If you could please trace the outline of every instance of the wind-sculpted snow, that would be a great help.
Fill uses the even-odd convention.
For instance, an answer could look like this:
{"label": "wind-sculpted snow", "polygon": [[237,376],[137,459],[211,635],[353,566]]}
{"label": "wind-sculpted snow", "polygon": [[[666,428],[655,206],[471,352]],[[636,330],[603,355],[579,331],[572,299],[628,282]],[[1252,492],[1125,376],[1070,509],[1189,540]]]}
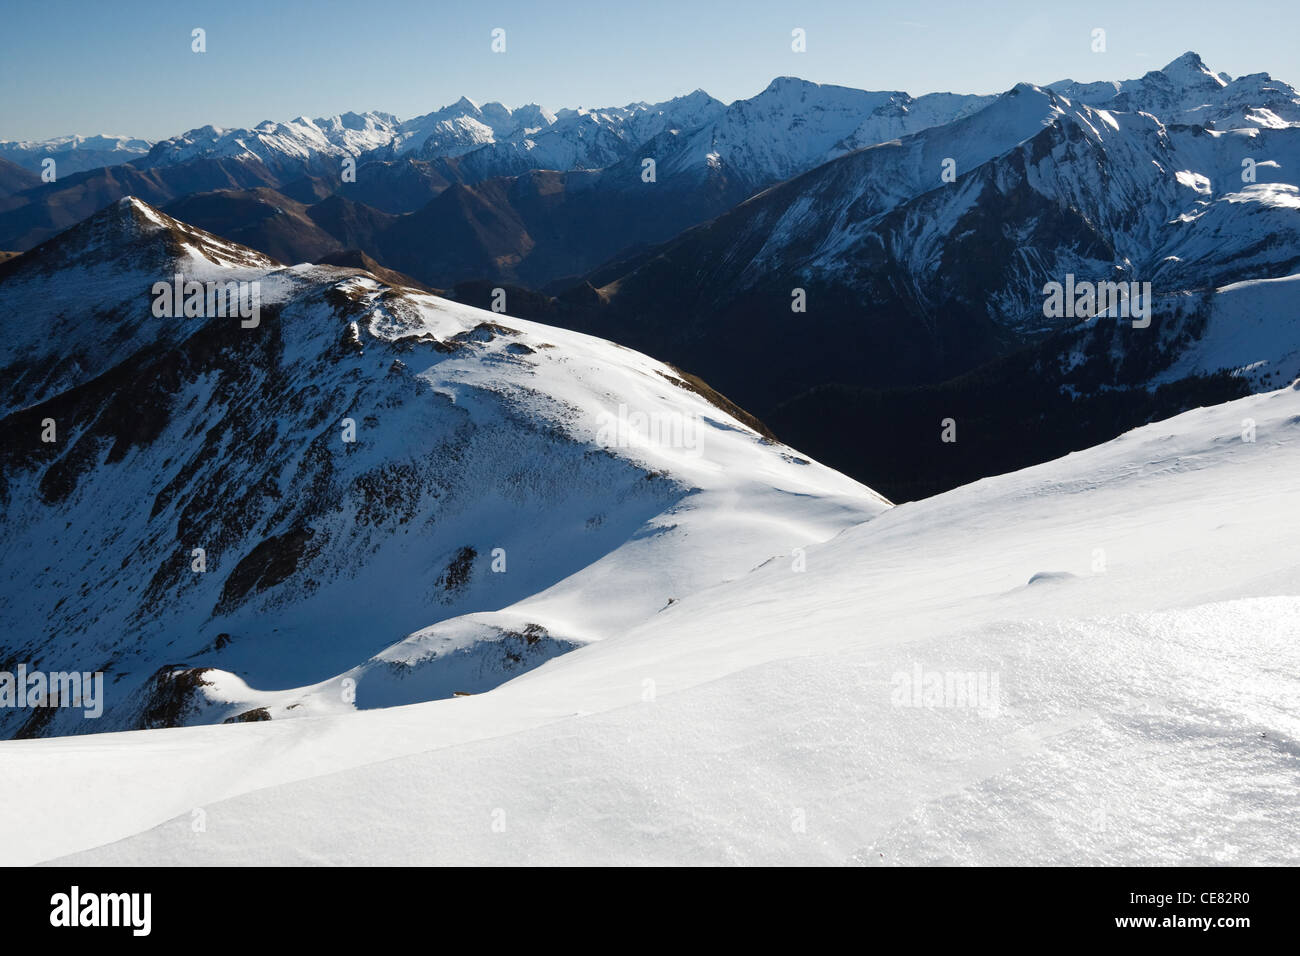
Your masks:
{"label": "wind-sculpted snow", "polygon": [[[1297,783],[1300,563],[1293,548],[1300,389],[1290,387],[1146,426],[1097,448],[895,509],[807,550],[805,571],[779,559],[682,600],[620,637],[576,650],[484,695],[330,718],[0,745],[0,767],[6,774],[0,833],[10,863],[51,859],[82,864],[416,863],[1189,864],[1292,865],[1300,833]],[[66,812],[84,800],[100,808],[94,816]],[[194,807],[203,807],[206,830],[193,832]]]}
{"label": "wind-sculpted snow", "polygon": [[[17,261],[0,286],[8,368],[17,369],[3,434],[0,610],[6,622],[5,661],[39,661],[46,670],[105,671],[110,689],[103,719],[85,720],[78,711],[0,711],[3,735],[79,733],[265,716],[279,719],[485,690],[559,653],[616,635],[687,595],[842,530],[889,506],[869,490],[790,452],[732,415],[726,403],[663,364],[598,339],[460,306],[353,270],[313,266],[286,268],[170,219],[136,200],[126,200]],[[151,286],[178,273],[253,281],[265,290],[260,321],[250,328],[237,317],[158,318],[151,307]]]}

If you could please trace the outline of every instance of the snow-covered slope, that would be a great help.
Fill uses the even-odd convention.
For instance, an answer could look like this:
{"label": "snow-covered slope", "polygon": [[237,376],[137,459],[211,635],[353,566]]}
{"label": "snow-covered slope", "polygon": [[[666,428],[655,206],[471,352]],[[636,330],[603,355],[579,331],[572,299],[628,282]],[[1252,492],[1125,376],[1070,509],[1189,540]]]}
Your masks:
{"label": "snow-covered slope", "polygon": [[902,92],[871,92],[810,82],[793,77],[779,77],[755,97],[733,103],[713,121],[681,138],[660,162],[669,175],[685,173],[697,176],[718,169],[757,188],[789,178],[852,150],[962,118],[991,103],[994,96],[935,94],[914,99]]}
{"label": "snow-covered slope", "polygon": [[[807,550],[802,572],[784,557],[679,602],[623,635],[570,653],[484,695],[399,708],[301,720],[0,744],[0,841],[9,862],[140,863],[362,863],[1295,864],[1300,835],[1296,749],[1300,731],[1300,565],[1293,542],[1300,447],[1300,389],[1286,388],[1148,426],[1089,451],[897,508]],[[1242,440],[1246,421],[1255,423],[1255,442]]]}
{"label": "snow-covered slope", "polygon": [[1300,375],[1300,273],[1277,278],[1241,281],[1213,290],[1202,310],[1204,327],[1170,365],[1153,379],[1155,385],[1179,381],[1192,376],[1227,371],[1246,380],[1252,390],[1271,390]]}
{"label": "snow-covered slope", "polygon": [[[686,374],[608,342],[450,303],[354,270],[313,266],[285,268],[128,199],[10,264],[0,284],[7,403],[0,468],[0,611],[7,625],[6,660],[38,662],[48,670],[106,671],[110,690],[103,718],[89,721],[76,710],[0,711],[0,736],[73,733],[269,716],[278,719],[484,690],[556,654],[621,633],[681,599],[885,510],[883,498],[760,434],[761,425]],[[159,318],[151,312],[151,285],[175,276],[260,283],[261,321],[245,328],[239,318]],[[40,440],[47,418],[57,423],[57,442]]]}
{"label": "snow-covered slope", "polygon": [[[844,157],[754,202],[765,214],[750,216],[746,231],[763,237],[739,278],[744,288],[776,272],[848,282],[875,275],[878,285],[897,285],[902,274],[930,305],[945,300],[953,288],[974,283],[959,265],[964,244],[987,258],[990,245],[1008,245],[994,272],[986,264],[977,289],[991,318],[1010,325],[1034,327],[1043,324],[1043,284],[1066,275],[1151,282],[1156,295],[1169,295],[1256,277],[1271,278],[1294,270],[1300,255],[1300,127],[1213,131],[1191,126],[1168,126],[1147,113],[1119,113],[1080,105],[1050,91],[1022,84],[972,116]],[[955,182],[941,180],[944,161],[954,161]],[[877,262],[883,254],[895,263],[883,276]]]}
{"label": "snow-covered slope", "polygon": [[130,357],[150,348],[167,348],[183,338],[189,330],[177,321],[137,322],[140,311],[150,312],[150,286],[179,270],[200,281],[257,278],[276,268],[277,263],[265,256],[201,230],[182,225],[139,201],[128,197],[50,240],[0,269],[0,295],[4,340],[0,355],[0,415],[34,405],[91,382]]}

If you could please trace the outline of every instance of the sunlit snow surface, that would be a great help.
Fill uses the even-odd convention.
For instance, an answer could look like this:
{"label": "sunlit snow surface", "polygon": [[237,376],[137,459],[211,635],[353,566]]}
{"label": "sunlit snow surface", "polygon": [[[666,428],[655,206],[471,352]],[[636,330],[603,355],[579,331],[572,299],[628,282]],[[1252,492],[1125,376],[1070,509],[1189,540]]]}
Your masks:
{"label": "sunlit snow surface", "polygon": [[[1295,546],[1300,484],[1300,391],[1287,388],[1148,426],[1090,451],[891,510],[809,550],[804,573],[779,559],[723,585],[689,596],[628,633],[571,652],[481,696],[319,718],[0,744],[0,840],[5,862],[148,863],[867,863],[1154,863],[1295,864],[1300,853],[1300,564]],[[896,677],[916,670],[997,677],[994,707],[898,707]],[[1255,442],[1242,441],[1245,419],[1255,422]]]}

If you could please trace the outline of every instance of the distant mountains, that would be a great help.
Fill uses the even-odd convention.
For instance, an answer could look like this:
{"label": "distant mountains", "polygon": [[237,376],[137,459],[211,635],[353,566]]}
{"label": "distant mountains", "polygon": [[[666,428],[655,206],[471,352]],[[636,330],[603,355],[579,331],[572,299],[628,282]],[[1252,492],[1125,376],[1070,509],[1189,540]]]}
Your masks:
{"label": "distant mountains", "polygon": [[[535,105],[511,110],[498,103],[478,105],[469,99],[402,123],[388,113],[349,113],[325,119],[262,123],[251,129],[198,128],[152,145],[145,155],[131,155],[129,167],[78,173],[0,204],[0,248],[26,249],[118,198],[132,194],[159,205],[196,191],[268,186],[300,202],[337,192],[390,213],[416,212],[447,188],[503,180],[486,191],[511,206],[512,179],[543,170],[575,174],[566,181],[549,180],[548,192],[582,193],[574,213],[586,218],[603,206],[607,196],[637,192],[640,197],[617,199],[605,217],[624,225],[604,232],[578,255],[543,253],[538,263],[524,264],[520,250],[538,245],[528,227],[545,232],[522,208],[506,208],[485,216],[520,220],[518,230],[481,229],[473,222],[476,197],[463,197],[470,231],[485,231],[474,265],[485,273],[536,283],[595,266],[630,243],[660,241],[735,204],[758,190],[857,147],[959,117],[993,98],[941,94],[914,99],[902,93],[871,93],[781,77],[756,96],[727,106],[700,90],[662,103],[599,109],[566,109],[553,114]],[[656,160],[655,183],[672,186],[673,199],[642,188],[643,159]],[[431,260],[423,271],[429,281],[445,281],[446,269],[462,269],[462,263]],[[10,144],[29,166],[38,170],[41,144]],[[583,241],[562,229],[558,242],[581,246]],[[345,158],[356,162],[355,183],[342,170]]]}
{"label": "distant mountains", "polygon": [[0,158],[31,172],[40,173],[44,159],[53,158],[56,162],[56,175],[65,175],[128,162],[146,155],[152,144],[145,140],[122,136],[93,135],[89,136],[70,135],[39,141],[0,141]]}
{"label": "distant mountains", "polygon": [[[284,263],[333,262],[372,268],[484,308],[505,288],[507,312],[608,337],[696,372],[778,429],[781,436],[901,501],[1082,446],[1209,395],[1219,400],[1287,375],[1289,337],[1245,336],[1258,357],[1247,364],[1233,348],[1180,365],[1219,314],[1217,290],[1286,278],[1300,270],[1300,92],[1262,72],[1232,79],[1188,53],[1138,79],[1103,83],[1021,84],[997,96],[867,92],[782,77],[752,98],[725,105],[700,91],[658,104],[556,111],[462,101],[410,121],[372,112],[225,131],[206,126],[162,142],[131,162],[34,184],[28,169],[0,165],[0,249],[24,250],[129,194]],[[1066,278],[1150,285],[1154,327],[1113,336],[1119,321],[1045,315],[1043,288]],[[931,462],[931,389],[982,401],[988,434]],[[894,421],[886,437],[908,452],[891,459],[857,455],[825,421],[867,416],[878,425]],[[1046,440],[1030,448],[997,438],[1034,425],[1025,409],[1075,402]],[[1267,322],[1285,327],[1295,316],[1273,295]]]}
{"label": "distant mountains", "polygon": [[[1186,295],[1244,280],[1287,276],[1300,267],[1300,125],[1213,131],[1197,126],[1167,125],[1148,113],[1117,113],[1073,103],[1059,94],[1027,85],[1015,88],[973,116],[846,155],[773,188],[648,252],[604,267],[587,278],[606,304],[592,321],[615,338],[710,372],[710,377],[762,414],[782,395],[832,379],[896,386],[943,380],[1063,325],[1044,315],[1044,284],[1065,277],[1152,283],[1155,310],[1167,314]],[[791,311],[794,289],[804,289],[806,313]],[[779,363],[761,360],[776,341],[782,342]],[[959,171],[951,184],[940,179],[946,159]],[[723,356],[737,356],[734,369],[719,369]],[[1254,163],[1249,182],[1243,182],[1243,159]]]}

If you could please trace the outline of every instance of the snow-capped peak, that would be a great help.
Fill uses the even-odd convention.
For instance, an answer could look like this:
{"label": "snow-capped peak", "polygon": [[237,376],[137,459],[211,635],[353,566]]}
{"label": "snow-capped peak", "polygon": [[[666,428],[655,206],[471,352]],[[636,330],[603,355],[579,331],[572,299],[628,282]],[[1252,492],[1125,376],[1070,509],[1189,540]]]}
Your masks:
{"label": "snow-capped peak", "polygon": [[1065,80],[1050,84],[1049,88],[1074,102],[1119,112],[1146,112],[1158,117],[1166,124],[1198,125],[1208,129],[1277,128],[1300,124],[1300,93],[1287,84],[1274,80],[1266,74],[1251,74],[1234,79],[1228,74],[1211,70],[1195,52],[1190,51],[1174,59],[1163,68],[1149,72],[1139,79],[1083,83]]}
{"label": "snow-capped peak", "polygon": [[1169,63],[1158,72],[1176,83],[1185,87],[1203,86],[1209,83],[1220,88],[1228,84],[1221,76],[1208,68],[1197,53],[1188,51]]}

